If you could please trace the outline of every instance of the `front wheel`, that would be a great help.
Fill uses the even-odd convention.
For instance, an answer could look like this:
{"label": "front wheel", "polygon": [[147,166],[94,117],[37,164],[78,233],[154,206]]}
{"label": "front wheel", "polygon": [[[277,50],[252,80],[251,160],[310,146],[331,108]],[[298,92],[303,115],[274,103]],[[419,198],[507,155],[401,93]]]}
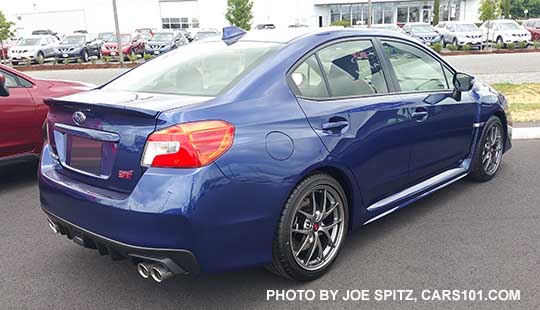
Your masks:
{"label": "front wheel", "polygon": [[504,131],[502,122],[498,117],[492,116],[485,125],[480,142],[475,152],[475,155],[473,159],[473,165],[470,177],[473,181],[484,182],[491,180],[497,173],[500,167],[504,150]]}
{"label": "front wheel", "polygon": [[273,263],[267,268],[278,275],[300,281],[308,281],[316,279],[323,275],[330,267],[335,260],[344,241],[348,227],[348,208],[346,196],[342,187],[334,178],[325,174],[317,174],[307,178],[298,185],[291,194],[283,210],[273,242]]}

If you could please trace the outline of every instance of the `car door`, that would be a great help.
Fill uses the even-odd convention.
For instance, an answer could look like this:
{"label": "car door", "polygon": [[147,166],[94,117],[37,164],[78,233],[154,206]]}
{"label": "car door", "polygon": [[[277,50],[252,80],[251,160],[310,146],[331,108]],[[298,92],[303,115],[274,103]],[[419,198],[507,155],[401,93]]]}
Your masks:
{"label": "car door", "polygon": [[442,172],[446,170],[459,167],[470,152],[472,140],[474,118],[477,106],[474,99],[468,94],[464,94],[459,102],[453,98],[453,70],[425,48],[415,44],[399,40],[384,39],[382,43],[392,69],[391,72],[395,77],[404,102],[409,108],[408,113],[416,123],[415,129],[411,132],[413,141],[410,165],[410,182],[413,184]]}
{"label": "car door", "polygon": [[416,123],[410,119],[400,95],[391,93],[395,89],[388,80],[372,40],[365,39],[333,43],[320,49],[295,68],[291,75],[291,82],[298,96],[298,101],[305,112],[312,127],[320,137],[332,157],[353,171],[359,185],[364,204],[368,206],[405,188],[407,184],[411,133]]}
{"label": "car door", "polygon": [[16,76],[1,69],[0,73],[6,77],[6,85],[9,89],[10,93],[9,97],[0,97],[0,158],[7,157],[32,152],[35,147],[37,135],[41,135],[42,131],[36,132],[36,109],[34,101],[28,89],[22,85]]}

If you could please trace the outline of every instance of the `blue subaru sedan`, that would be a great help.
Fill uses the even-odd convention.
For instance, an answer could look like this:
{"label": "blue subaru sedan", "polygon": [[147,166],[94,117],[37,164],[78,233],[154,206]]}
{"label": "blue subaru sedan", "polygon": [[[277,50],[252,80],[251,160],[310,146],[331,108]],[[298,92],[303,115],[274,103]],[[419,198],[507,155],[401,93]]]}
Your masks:
{"label": "blue subaru sedan", "polygon": [[178,274],[212,273],[259,265],[285,277],[301,281],[315,280],[330,269],[349,233],[465,177],[482,182],[492,179],[500,168],[503,154],[511,148],[511,123],[506,98],[470,76],[457,71],[427,47],[399,34],[379,30],[339,29],[270,31],[249,33],[227,27],[223,36],[209,39],[176,50],[147,63],[92,91],[49,100],[48,141],[44,147],[39,172],[40,202],[51,230],[113,259],[129,259],[142,277],[160,282]]}

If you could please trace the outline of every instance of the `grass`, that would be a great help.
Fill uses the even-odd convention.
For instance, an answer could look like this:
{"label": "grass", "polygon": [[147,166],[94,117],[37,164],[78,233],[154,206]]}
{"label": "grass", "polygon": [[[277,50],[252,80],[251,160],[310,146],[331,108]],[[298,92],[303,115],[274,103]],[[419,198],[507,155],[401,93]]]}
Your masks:
{"label": "grass", "polygon": [[540,121],[540,83],[510,84],[504,83],[506,84],[495,84],[491,86],[496,89],[506,96],[510,104],[510,110],[514,121],[521,122]]}

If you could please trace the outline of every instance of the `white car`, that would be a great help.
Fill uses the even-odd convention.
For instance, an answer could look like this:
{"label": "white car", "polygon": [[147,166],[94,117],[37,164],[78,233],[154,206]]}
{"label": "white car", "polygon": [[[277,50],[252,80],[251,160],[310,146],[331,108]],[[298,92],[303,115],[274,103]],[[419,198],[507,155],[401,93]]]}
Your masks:
{"label": "white car", "polygon": [[473,23],[467,22],[451,21],[441,23],[435,27],[436,31],[443,36],[443,41],[444,45],[451,44],[461,47],[468,45],[472,47],[481,48],[484,42],[482,31]]}
{"label": "white car", "polygon": [[55,55],[55,49],[58,45],[58,40],[54,36],[48,35],[33,35],[22,39],[9,49],[8,54],[9,59],[13,65],[17,65],[20,63],[28,61],[33,62],[40,63],[44,61],[48,58],[53,58]]}
{"label": "white car", "polygon": [[482,32],[484,40],[491,42],[495,42],[499,44],[504,44],[526,42],[528,45],[531,41],[531,36],[530,32],[520,25],[513,20],[495,20],[491,21],[486,21],[480,28]]}

